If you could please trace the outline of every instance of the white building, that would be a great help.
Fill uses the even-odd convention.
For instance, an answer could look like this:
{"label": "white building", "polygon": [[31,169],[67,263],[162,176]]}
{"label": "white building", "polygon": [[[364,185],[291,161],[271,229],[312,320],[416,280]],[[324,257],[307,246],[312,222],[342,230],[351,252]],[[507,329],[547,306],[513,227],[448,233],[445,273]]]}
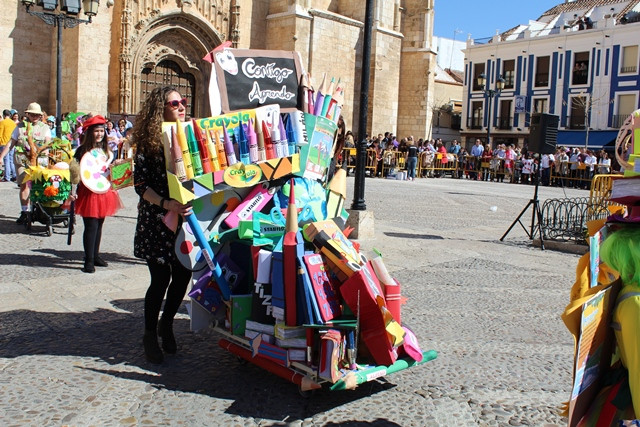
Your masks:
{"label": "white building", "polygon": [[[533,112],[547,113],[559,116],[558,145],[600,147],[614,141],[619,127],[626,117],[640,106],[639,93],[640,85],[638,45],[640,41],[640,0],[579,0],[564,2],[550,9],[537,19],[495,36],[483,45],[468,39],[465,54],[465,71],[461,136],[468,146],[477,138],[486,140],[489,132],[491,143],[516,143],[522,146],[528,143],[530,118]],[[490,91],[495,91],[500,78],[504,79],[504,88],[492,97]],[[486,75],[486,86],[480,87],[477,78],[482,74]]]}

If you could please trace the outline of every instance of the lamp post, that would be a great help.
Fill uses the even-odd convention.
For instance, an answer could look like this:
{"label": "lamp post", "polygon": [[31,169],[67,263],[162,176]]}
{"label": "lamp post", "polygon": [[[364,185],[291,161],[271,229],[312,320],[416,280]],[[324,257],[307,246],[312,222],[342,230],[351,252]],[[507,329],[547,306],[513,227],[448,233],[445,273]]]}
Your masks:
{"label": "lamp post", "polygon": [[364,25],[363,34],[363,46],[360,97],[358,128],[358,138],[356,148],[356,166],[355,171],[354,194],[351,209],[359,211],[366,211],[366,206],[364,198],[365,188],[365,171],[367,155],[366,136],[366,131],[368,116],[368,98],[370,74],[371,42],[374,4],[372,0],[366,0]]}
{"label": "lamp post", "polygon": [[489,89],[489,83],[484,73],[483,73],[478,76],[477,80],[478,86],[482,87],[483,92],[487,100],[487,144],[491,145],[490,139],[491,121],[491,111],[492,101],[493,97],[498,96],[504,87],[505,81],[500,75],[496,82],[495,89]]}
{"label": "lamp post", "polygon": [[[43,11],[35,11],[30,9],[37,2],[34,0],[20,0],[25,7],[28,14],[36,16],[49,25],[57,26],[57,61],[56,84],[56,137],[61,138],[61,122],[62,106],[61,107],[62,90],[62,28],[73,28],[82,23],[88,23],[92,22],[92,17],[98,13],[99,0],[60,0],[60,10],[58,10],[58,0],[38,0],[37,4],[43,8]],[[81,9],[84,9],[84,14],[89,18],[85,20],[77,17]]]}

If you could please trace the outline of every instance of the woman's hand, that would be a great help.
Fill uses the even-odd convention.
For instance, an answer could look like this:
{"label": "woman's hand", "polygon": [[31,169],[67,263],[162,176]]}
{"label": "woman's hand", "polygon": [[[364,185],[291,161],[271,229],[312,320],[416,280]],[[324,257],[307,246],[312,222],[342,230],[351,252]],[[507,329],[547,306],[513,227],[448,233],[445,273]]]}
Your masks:
{"label": "woman's hand", "polygon": [[176,200],[172,199],[166,199],[164,206],[168,211],[174,212],[184,216],[192,215],[192,206],[189,204],[182,204]]}

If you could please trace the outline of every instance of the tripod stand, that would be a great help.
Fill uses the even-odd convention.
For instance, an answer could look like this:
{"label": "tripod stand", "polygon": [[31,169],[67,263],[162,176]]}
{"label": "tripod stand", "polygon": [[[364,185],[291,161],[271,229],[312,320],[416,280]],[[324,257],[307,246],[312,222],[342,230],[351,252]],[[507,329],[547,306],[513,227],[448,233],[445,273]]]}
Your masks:
{"label": "tripod stand", "polygon": [[[538,192],[540,179],[541,169],[539,166],[535,176],[535,186],[533,198],[529,200],[527,204],[499,240],[502,241],[518,222],[527,234],[530,240],[534,239],[536,232],[540,235],[541,250],[544,250],[544,242],[541,224],[542,222],[542,215],[538,197]],[[521,219],[531,205],[533,208],[531,219],[530,229],[528,231],[522,222]]]}

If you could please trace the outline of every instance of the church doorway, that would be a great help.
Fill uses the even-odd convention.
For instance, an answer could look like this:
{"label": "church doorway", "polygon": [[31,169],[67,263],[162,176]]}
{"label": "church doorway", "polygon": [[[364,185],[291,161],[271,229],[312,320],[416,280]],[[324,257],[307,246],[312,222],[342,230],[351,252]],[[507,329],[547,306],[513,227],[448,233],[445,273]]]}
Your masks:
{"label": "church doorway", "polygon": [[195,117],[195,106],[193,102],[196,88],[196,80],[194,75],[188,72],[183,71],[177,63],[171,60],[166,59],[161,61],[154,68],[144,68],[141,73],[140,90],[140,99],[144,100],[147,96],[154,88],[169,85],[176,87],[183,97],[187,99],[188,103],[186,109],[186,114],[188,118]]}

